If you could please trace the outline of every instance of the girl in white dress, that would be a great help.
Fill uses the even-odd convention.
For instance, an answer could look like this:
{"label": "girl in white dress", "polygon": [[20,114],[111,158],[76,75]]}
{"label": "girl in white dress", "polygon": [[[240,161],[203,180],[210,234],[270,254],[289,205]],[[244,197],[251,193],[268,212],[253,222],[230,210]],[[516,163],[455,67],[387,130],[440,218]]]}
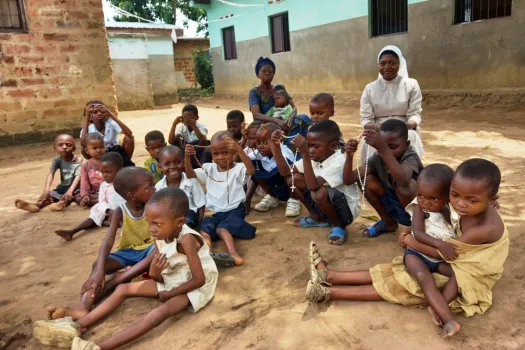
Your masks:
{"label": "girl in white dress", "polygon": [[[377,129],[382,122],[389,119],[398,119],[406,122],[409,130],[409,140],[412,147],[421,159],[424,154],[423,146],[420,135],[420,129],[422,106],[422,94],[417,80],[409,78],[406,60],[403,56],[401,50],[395,46],[385,46],[378,55],[378,66],[379,70],[378,79],[366,86],[362,94],[360,107],[361,125],[366,129]],[[365,164],[366,159],[375,154],[376,150],[363,142],[361,149],[361,165]]]}

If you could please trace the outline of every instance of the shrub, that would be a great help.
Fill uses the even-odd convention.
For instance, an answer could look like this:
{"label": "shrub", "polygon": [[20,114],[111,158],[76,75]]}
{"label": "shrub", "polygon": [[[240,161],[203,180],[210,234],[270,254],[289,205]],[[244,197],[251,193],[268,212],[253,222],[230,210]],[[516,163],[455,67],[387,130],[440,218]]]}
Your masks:
{"label": "shrub", "polygon": [[195,77],[197,82],[202,88],[207,90],[212,91],[214,86],[213,77],[212,63],[209,51],[195,50],[193,51],[194,71]]}

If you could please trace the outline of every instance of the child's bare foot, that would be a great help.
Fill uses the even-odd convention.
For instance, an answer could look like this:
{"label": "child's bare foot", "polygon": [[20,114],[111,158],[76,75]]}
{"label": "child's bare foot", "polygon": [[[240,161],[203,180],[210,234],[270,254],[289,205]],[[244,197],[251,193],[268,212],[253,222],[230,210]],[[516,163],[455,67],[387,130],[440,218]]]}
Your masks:
{"label": "child's bare foot", "polygon": [[61,237],[66,241],[72,241],[74,232],[71,231],[73,230],[56,230],[55,233]]}
{"label": "child's bare foot", "polygon": [[451,320],[444,325],[440,332],[440,335],[444,338],[451,337],[460,331],[461,327],[459,323],[455,320]]}
{"label": "child's bare foot", "polygon": [[49,205],[49,209],[52,211],[61,211],[65,210],[66,206],[66,203],[64,201],[60,201]]}
{"label": "child's bare foot", "polygon": [[236,266],[240,266],[244,264],[244,260],[239,254],[235,253],[236,254],[230,254],[232,258],[233,257]]}
{"label": "child's bare foot", "polygon": [[82,304],[78,304],[68,307],[54,307],[52,306],[47,308],[48,316],[49,319],[56,319],[65,317],[70,316],[73,320],[77,320],[83,317],[89,313],[89,310],[85,308]]}
{"label": "child's bare foot", "polygon": [[432,316],[432,320],[435,325],[439,327],[441,327],[443,326],[442,322],[440,318],[437,314],[430,305],[429,307],[428,305],[427,309],[431,315]]}
{"label": "child's bare foot", "polygon": [[19,209],[28,211],[32,213],[36,213],[40,211],[40,208],[34,204],[29,203],[25,201],[18,199],[15,202],[15,206]]}

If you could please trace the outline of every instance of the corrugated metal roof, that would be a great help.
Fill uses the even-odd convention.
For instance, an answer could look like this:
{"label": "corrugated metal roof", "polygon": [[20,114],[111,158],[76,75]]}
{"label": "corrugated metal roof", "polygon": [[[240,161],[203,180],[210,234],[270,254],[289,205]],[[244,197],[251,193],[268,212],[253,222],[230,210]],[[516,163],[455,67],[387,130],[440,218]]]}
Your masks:
{"label": "corrugated metal roof", "polygon": [[150,23],[128,22],[105,22],[106,28],[116,28],[137,29],[170,30],[174,28],[179,29],[183,29],[183,27],[171,25],[172,24],[156,23]]}

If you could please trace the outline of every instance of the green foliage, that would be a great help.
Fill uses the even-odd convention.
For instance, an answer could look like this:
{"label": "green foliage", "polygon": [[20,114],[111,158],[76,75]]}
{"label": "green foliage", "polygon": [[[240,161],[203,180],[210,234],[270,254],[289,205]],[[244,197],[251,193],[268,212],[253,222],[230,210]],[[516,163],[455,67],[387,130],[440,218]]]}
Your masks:
{"label": "green foliage", "polygon": [[[198,23],[197,33],[204,32],[208,35],[208,23],[202,24],[201,21],[206,21],[207,17],[206,10],[202,9],[193,8],[189,6],[189,0],[109,0],[110,3],[128,12],[148,20],[171,24],[175,23],[175,13],[174,8],[179,9],[186,18],[183,22],[184,26],[188,27],[188,19]],[[133,17],[119,16],[114,17],[115,21],[128,22],[138,22],[139,20]]]}
{"label": "green foliage", "polygon": [[203,51],[199,49],[193,51],[194,68],[194,72],[197,83],[203,88],[201,89],[207,90],[211,93],[213,90],[214,84],[213,77],[212,62],[208,52]]}

